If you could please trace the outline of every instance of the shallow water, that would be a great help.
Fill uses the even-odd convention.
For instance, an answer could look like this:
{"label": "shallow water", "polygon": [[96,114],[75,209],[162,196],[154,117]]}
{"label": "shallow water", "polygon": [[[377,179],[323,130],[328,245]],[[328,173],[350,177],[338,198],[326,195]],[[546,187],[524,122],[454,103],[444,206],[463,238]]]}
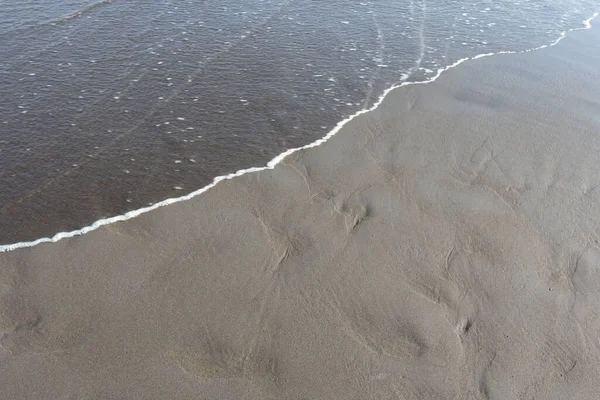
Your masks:
{"label": "shallow water", "polygon": [[386,87],[403,80],[424,80],[456,60],[482,53],[532,48],[555,40],[563,30],[580,26],[600,5],[595,1],[484,1],[467,4],[461,1],[340,1],[288,0],[162,1],[146,2],[117,0],[92,2],[71,0],[24,2],[0,1],[0,154],[0,243],[12,243],[75,229],[103,217],[115,215],[203,187],[218,175],[263,164],[287,148],[299,146],[321,137],[343,118],[374,103]]}

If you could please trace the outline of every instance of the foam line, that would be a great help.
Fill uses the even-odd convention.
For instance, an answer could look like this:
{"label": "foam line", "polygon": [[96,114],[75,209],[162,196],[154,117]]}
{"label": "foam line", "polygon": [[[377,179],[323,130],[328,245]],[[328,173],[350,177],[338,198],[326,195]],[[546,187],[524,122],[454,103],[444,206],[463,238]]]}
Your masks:
{"label": "foam line", "polygon": [[69,14],[60,17],[50,21],[44,22],[43,25],[49,24],[50,25],[54,25],[61,24],[68,21],[79,17],[90,12],[91,11],[99,7],[112,3],[115,0],[102,0],[89,4]]}
{"label": "foam line", "polygon": [[473,57],[463,58],[443,68],[438,69],[437,74],[429,79],[417,82],[403,82],[396,84],[385,90],[376,103],[370,109],[364,109],[341,121],[325,136],[311,143],[304,146],[287,150],[274,158],[263,167],[254,167],[240,170],[234,173],[216,177],[211,184],[182,197],[170,198],[146,207],[131,211],[121,215],[99,220],[88,226],[78,230],[58,233],[51,238],[42,238],[29,242],[22,242],[4,245],[0,245],[0,252],[7,252],[22,248],[32,247],[44,243],[54,243],[66,238],[82,235],[95,230],[105,225],[128,220],[161,207],[191,199],[198,196],[217,185],[221,181],[232,179],[245,174],[272,169],[289,155],[298,151],[316,147],[326,142],[341,130],[344,125],[358,116],[374,110],[381,104],[388,93],[397,88],[410,85],[427,84],[435,81],[446,71],[468,61],[500,54],[522,54],[554,46],[559,43],[569,32],[589,29],[592,27],[591,23],[600,13],[596,11],[591,17],[583,21],[583,27],[570,29],[561,33],[558,39],[551,43],[530,49],[518,51],[502,51],[491,53],[480,54]]}

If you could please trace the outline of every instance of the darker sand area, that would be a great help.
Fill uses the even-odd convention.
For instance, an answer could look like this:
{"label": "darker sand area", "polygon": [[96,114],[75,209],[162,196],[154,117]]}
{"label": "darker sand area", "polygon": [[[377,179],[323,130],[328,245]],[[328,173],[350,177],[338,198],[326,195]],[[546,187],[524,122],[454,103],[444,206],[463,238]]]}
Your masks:
{"label": "darker sand area", "polygon": [[600,387],[600,28],[572,33],[556,47],[522,55],[501,55],[468,62],[446,73],[434,84],[409,86],[393,91],[378,109],[353,120],[327,144],[293,154],[273,170],[250,174],[221,183],[201,196],[74,238],[0,254],[0,399],[597,399]]}

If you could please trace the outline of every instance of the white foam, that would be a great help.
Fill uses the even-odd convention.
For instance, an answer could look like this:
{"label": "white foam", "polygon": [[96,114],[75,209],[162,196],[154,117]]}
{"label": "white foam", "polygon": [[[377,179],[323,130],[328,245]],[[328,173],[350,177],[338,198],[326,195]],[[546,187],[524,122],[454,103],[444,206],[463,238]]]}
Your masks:
{"label": "white foam", "polygon": [[600,12],[595,12],[591,17],[587,19],[583,22],[585,29],[589,29],[592,27],[591,23],[600,13]]}
{"label": "white foam", "polygon": [[233,173],[214,178],[212,183],[182,197],[170,198],[143,208],[131,211],[121,215],[99,220],[88,226],[78,230],[58,233],[51,238],[42,238],[29,242],[20,242],[12,244],[0,245],[0,252],[7,252],[22,248],[32,247],[44,243],[54,243],[63,239],[86,234],[106,225],[131,219],[164,206],[192,199],[214,187],[221,181],[228,180],[250,173],[271,169],[281,162],[288,156],[298,151],[319,146],[327,141],[340,131],[344,125],[355,118],[377,108],[391,91],[403,86],[431,83],[438,79],[442,73],[467,61],[502,54],[522,54],[542,49],[556,45],[570,32],[588,29],[592,27],[591,22],[600,14],[596,11],[592,16],[584,21],[582,28],[573,28],[561,33],[558,39],[549,44],[530,49],[519,51],[501,51],[493,53],[480,54],[473,57],[463,58],[443,68],[439,68],[434,76],[426,80],[417,82],[401,82],[385,90],[378,100],[371,108],[361,110],[341,121],[323,137],[311,143],[304,146],[287,150],[274,158],[263,167],[255,167],[239,170]]}

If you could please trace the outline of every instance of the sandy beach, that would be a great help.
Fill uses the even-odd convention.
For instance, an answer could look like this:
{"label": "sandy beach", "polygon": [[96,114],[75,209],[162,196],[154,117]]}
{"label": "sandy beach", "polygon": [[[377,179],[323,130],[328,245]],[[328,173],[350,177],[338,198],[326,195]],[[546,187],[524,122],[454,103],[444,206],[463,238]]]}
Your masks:
{"label": "sandy beach", "polygon": [[274,168],[225,181],[192,200],[166,206],[128,221],[109,225],[84,235],[0,254],[0,399],[596,399],[600,390],[600,157],[600,21],[591,30],[572,32],[555,47],[523,54],[498,55],[470,61],[448,71],[433,83],[393,89],[378,108],[354,119],[326,144],[292,154]]}

